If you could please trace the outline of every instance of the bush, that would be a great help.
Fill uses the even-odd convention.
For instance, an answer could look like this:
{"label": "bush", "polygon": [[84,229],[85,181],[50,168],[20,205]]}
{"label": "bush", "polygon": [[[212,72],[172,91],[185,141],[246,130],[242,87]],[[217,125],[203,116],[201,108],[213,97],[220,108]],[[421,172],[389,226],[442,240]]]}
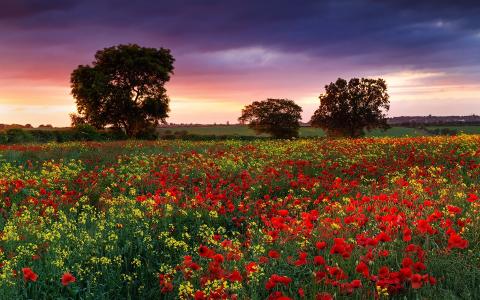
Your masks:
{"label": "bush", "polygon": [[8,142],[8,140],[7,136],[4,132],[0,132],[0,144],[7,144]]}
{"label": "bush", "polygon": [[156,129],[157,128],[151,127],[147,127],[136,135],[135,138],[139,139],[152,140],[156,140],[159,138],[159,134]]}
{"label": "bush", "polygon": [[441,128],[429,129],[425,128],[425,129],[429,134],[434,135],[439,135],[454,136],[458,134],[458,130],[454,129],[446,128]]}
{"label": "bush", "polygon": [[103,132],[102,133],[102,139],[107,140],[124,140],[128,139],[128,137],[124,131],[120,129],[110,129]]}
{"label": "bush", "polygon": [[27,131],[22,129],[16,128],[14,129],[8,129],[6,132],[7,138],[7,142],[10,144],[25,143],[29,143],[34,141],[34,139],[32,135]]}
{"label": "bush", "polygon": [[100,134],[93,126],[86,124],[76,126],[73,130],[74,132],[74,138],[75,140],[86,141],[97,141],[101,139],[101,135]]}
{"label": "bush", "polygon": [[63,131],[57,130],[59,131],[55,131],[55,135],[57,143],[58,142],[62,142],[75,141],[76,139],[75,131],[73,130],[61,130]]}
{"label": "bush", "polygon": [[44,130],[31,130],[33,131],[29,131],[29,132],[32,136],[35,142],[49,142],[56,141],[57,139],[56,134],[57,132],[56,131]]}

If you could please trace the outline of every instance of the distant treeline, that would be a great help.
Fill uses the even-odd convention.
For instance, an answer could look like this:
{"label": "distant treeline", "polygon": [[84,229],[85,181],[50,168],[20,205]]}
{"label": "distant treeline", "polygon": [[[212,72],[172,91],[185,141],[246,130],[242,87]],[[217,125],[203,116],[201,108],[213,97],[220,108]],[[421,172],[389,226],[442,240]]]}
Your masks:
{"label": "distant treeline", "polygon": [[441,135],[454,136],[458,134],[458,129],[446,128],[448,127],[442,128],[436,128],[432,129],[425,127],[421,128],[426,131],[428,134],[433,135]]}
{"label": "distant treeline", "polygon": [[480,125],[480,116],[474,115],[466,116],[412,116],[392,117],[387,119],[387,123],[390,125],[409,127],[433,126],[457,126]]}
{"label": "distant treeline", "polygon": [[[33,129],[34,127],[30,124],[23,125],[19,124],[0,124],[0,130],[15,129],[21,128],[22,129]],[[46,125],[42,124],[37,127],[39,129],[52,129],[53,127],[52,125],[48,124]]]}
{"label": "distant treeline", "polygon": [[75,128],[61,129],[35,129],[13,128],[0,131],[0,144],[36,143],[55,142],[86,141],[119,140],[126,139],[126,137],[122,132],[105,130],[103,131],[99,131],[90,126],[80,126]]}

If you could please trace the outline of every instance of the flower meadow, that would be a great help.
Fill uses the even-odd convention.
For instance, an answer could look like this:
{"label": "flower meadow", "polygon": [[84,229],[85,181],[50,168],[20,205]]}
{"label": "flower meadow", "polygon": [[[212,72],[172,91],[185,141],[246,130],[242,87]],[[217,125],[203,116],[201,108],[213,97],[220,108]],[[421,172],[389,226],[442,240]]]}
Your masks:
{"label": "flower meadow", "polygon": [[346,298],[361,299],[471,299],[480,298],[480,136],[435,137],[275,141],[180,141],[81,143],[0,146],[0,299],[342,299]]}

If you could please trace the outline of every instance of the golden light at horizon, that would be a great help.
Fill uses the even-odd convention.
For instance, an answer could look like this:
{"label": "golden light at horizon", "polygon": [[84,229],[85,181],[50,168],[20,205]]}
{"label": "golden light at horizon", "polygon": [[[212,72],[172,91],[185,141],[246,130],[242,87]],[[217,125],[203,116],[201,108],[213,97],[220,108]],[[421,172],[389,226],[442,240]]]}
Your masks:
{"label": "golden light at horizon", "polygon": [[[323,91],[324,84],[305,84],[299,87],[292,87],[285,85],[283,79],[276,82],[273,77],[267,81],[241,76],[222,78],[213,75],[197,77],[179,72],[167,85],[167,90],[171,100],[168,122],[181,123],[215,123],[236,122],[243,106],[254,100],[260,100],[270,97],[294,99],[304,110],[303,121],[308,121],[311,115],[318,105],[318,97]],[[390,115],[447,114],[469,114],[480,111],[478,100],[480,93],[480,84],[458,84],[458,80],[453,80],[444,72],[427,72],[406,70],[397,72],[385,73],[372,77],[381,77],[386,79],[391,97],[391,106]],[[69,84],[63,80],[58,82],[50,80],[45,81],[21,78],[0,81],[0,123],[31,124],[35,126],[42,124],[51,124],[55,126],[69,126],[69,113],[76,111],[74,100],[70,94]]]}

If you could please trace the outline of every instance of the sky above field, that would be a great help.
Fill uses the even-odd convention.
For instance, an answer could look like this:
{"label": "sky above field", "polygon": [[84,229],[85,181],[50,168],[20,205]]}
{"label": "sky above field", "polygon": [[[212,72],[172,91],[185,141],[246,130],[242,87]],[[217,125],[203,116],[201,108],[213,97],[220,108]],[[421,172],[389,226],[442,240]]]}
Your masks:
{"label": "sky above field", "polygon": [[391,101],[390,116],[411,115],[449,115],[480,114],[480,5],[479,1],[403,0],[254,1],[206,1],[184,0],[175,1],[117,0],[0,0],[0,123],[69,125],[68,113],[75,111],[74,100],[70,94],[70,73],[80,64],[90,64],[97,50],[121,43],[137,43],[144,46],[170,48],[175,58],[175,73],[167,86],[171,102],[170,123],[214,123],[236,122],[242,107],[254,100],[269,98],[291,98],[304,108],[303,120],[307,122],[319,103],[318,97],[324,90],[324,86],[339,77],[381,77],[387,79]]}

